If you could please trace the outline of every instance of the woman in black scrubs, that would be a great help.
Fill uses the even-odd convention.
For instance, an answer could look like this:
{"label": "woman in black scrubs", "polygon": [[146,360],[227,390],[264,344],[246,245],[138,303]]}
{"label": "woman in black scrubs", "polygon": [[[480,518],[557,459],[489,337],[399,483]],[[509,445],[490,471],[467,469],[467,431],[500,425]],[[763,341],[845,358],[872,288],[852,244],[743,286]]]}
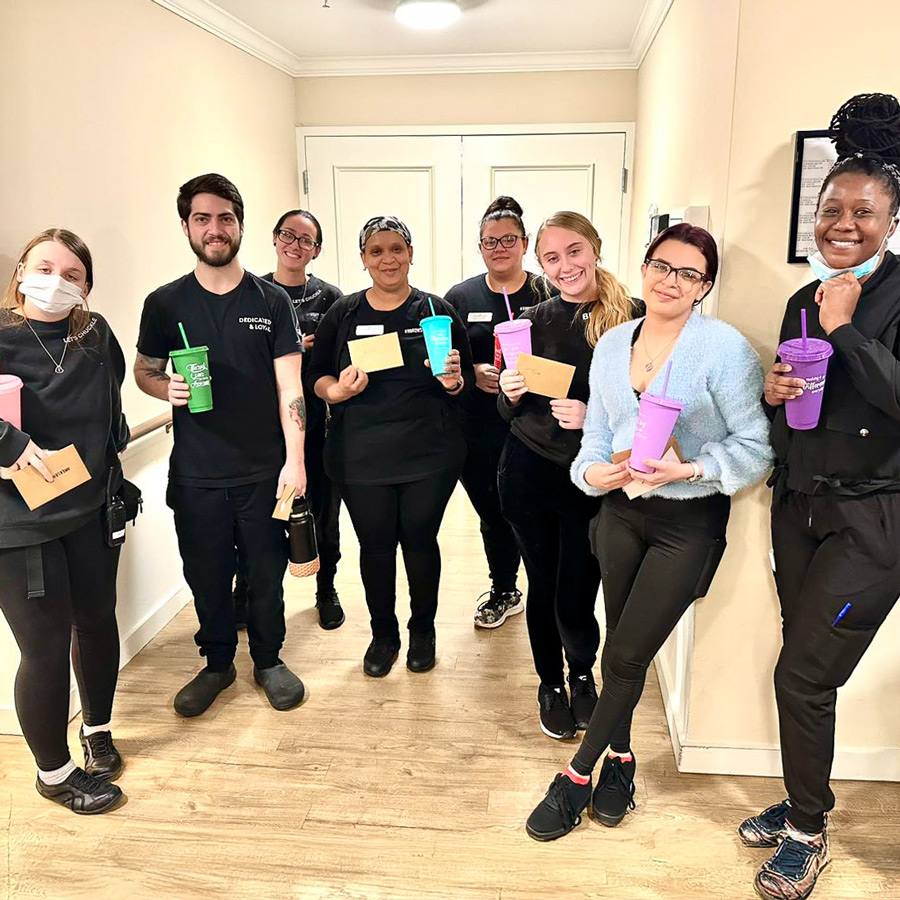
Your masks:
{"label": "woman in black scrubs", "polygon": [[[109,546],[103,515],[108,487],[117,492],[123,481],[118,455],[130,436],[121,408],[120,388],[126,371],[122,350],[105,319],[85,306],[94,278],[90,251],[77,235],[63,229],[50,229],[32,238],[21,255],[0,306],[0,354],[4,374],[21,378],[21,423],[0,419],[0,605],[22,654],[15,685],[16,714],[38,767],[37,793],[80,814],[99,814],[114,808],[123,797],[121,789],[110,782],[121,774],[123,762],[112,740],[110,721],[118,674],[119,638],[115,613],[119,546]],[[92,478],[31,511],[10,479],[16,472],[32,467],[49,482],[47,452],[74,444]],[[70,651],[83,711],[83,725],[79,735],[84,752],[84,768],[77,766],[70,756],[66,735],[70,694]]]}
{"label": "woman in black scrubs", "polygon": [[523,611],[522,594],[516,587],[520,557],[512,530],[502,515],[497,485],[499,460],[510,426],[499,414],[497,408],[500,368],[493,330],[496,324],[509,318],[502,291],[505,287],[515,317],[548,297],[543,283],[523,268],[523,260],[529,243],[522,217],[522,208],[512,197],[500,196],[489,205],[480,223],[479,249],[488,271],[458,284],[448,291],[445,299],[456,308],[466,327],[472,352],[476,382],[475,387],[461,402],[461,418],[467,446],[466,460],[461,476],[461,481],[480,519],[480,528],[492,584],[485,600],[480,597],[474,619],[475,627],[490,629],[500,627],[508,617]]}
{"label": "woman in black scrubs", "polygon": [[818,424],[810,430],[793,430],[786,423],[785,406],[806,387],[788,365],[776,360],[763,384],[777,466],[773,475],[772,528],[776,583],[783,617],[783,646],[774,674],[786,799],[740,824],[739,835],[749,847],[779,847],[755,876],[756,891],[773,900],[808,897],[828,859],[827,815],[836,802],[828,783],[833,759],[837,689],[846,683],[900,594],[900,264],[885,245],[897,227],[900,187],[900,103],[890,95],[860,95],[849,100],[832,119],[831,127],[839,158],[822,185],[816,212],[815,236],[818,253],[810,259],[816,279],[789,299],[779,340],[800,337],[801,310],[806,310],[810,336],[828,341],[832,346]]}
{"label": "woman in black scrubs", "polygon": [[[409,229],[394,217],[379,216],[367,221],[360,234],[360,255],[374,286],[336,301],[317,327],[311,378],[317,394],[331,406],[331,420],[325,446],[325,468],[340,490],[360,542],[360,566],[374,636],[364,658],[364,673],[376,678],[388,674],[399,653],[400,635],[396,612],[396,547],[402,548],[410,590],[411,615],[407,667],[414,672],[426,672],[435,665],[435,621],[441,565],[437,534],[464,460],[465,444],[456,409],[461,394],[475,381],[467,338],[456,312],[440,298],[411,287],[407,278],[414,253]],[[352,364],[348,341],[391,333],[397,333],[404,365],[370,373]],[[436,376],[429,369],[420,320],[431,315],[432,303],[435,313],[452,317],[452,346],[443,374]]]}
{"label": "woman in black scrubs", "polygon": [[[547,278],[560,295],[539,304],[521,316],[532,321],[532,353],[576,367],[567,399],[550,399],[527,391],[523,377],[514,368],[502,371],[498,409],[511,426],[499,465],[499,491],[503,513],[513,528],[528,576],[527,623],[535,666],[540,681],[538,697],[541,730],[554,739],[569,739],[588,725],[597,697],[592,671],[601,638],[594,611],[601,573],[590,546],[589,527],[600,506],[600,498],[587,496],[574,486],[568,472],[580,446],[588,392],[588,375],[595,344],[607,330],[640,314],[622,283],[600,265],[601,240],[590,221],[580,214],[560,211],[545,221],[537,233],[536,256]],[[567,664],[571,704],[565,687],[564,656]]]}

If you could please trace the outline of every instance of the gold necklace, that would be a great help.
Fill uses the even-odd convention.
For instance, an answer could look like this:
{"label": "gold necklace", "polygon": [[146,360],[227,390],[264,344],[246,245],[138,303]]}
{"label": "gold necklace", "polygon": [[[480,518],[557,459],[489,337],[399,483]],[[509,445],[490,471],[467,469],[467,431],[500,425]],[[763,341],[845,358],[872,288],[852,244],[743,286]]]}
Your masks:
{"label": "gold necklace", "polygon": [[59,374],[64,373],[63,363],[66,353],[68,345],[68,338],[71,333],[71,322],[70,324],[66,339],[64,339],[63,351],[58,363],[47,349],[43,342],[40,338],[27,317],[25,317],[25,321],[31,331],[46,354],[54,365],[54,373]]}

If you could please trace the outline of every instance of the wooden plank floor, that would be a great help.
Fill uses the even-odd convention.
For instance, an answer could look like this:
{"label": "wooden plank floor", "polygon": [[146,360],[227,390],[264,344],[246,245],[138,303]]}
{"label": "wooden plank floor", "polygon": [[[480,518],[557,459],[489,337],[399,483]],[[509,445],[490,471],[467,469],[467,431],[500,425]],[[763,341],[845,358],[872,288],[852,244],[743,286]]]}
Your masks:
{"label": "wooden plank floor", "polygon": [[[0,898],[220,900],[545,900],[552,898],[752,898],[751,878],[766,853],[742,848],[733,830],[743,816],[781,798],[781,785],[770,779],[678,775],[675,767],[657,683],[652,675],[635,719],[635,745],[639,761],[637,809],[615,830],[587,821],[564,840],[542,846],[525,836],[523,822],[553,776],[573,753],[574,745],[551,741],[538,730],[533,674],[523,615],[492,632],[475,631],[470,622],[474,599],[487,582],[475,519],[459,490],[451,503],[442,534],[444,573],[438,628],[438,667],[429,674],[413,675],[400,663],[385,680],[365,679],[360,669],[369,631],[349,522],[343,522],[346,551],[337,582],[349,616],[343,628],[327,634],[315,625],[312,581],[288,580],[288,639],[283,658],[305,678],[311,696],[301,709],[281,714],[270,709],[253,681],[244,637],[238,659],[238,680],[206,715],[188,722],[172,712],[173,694],[200,667],[192,639],[195,623],[192,607],[185,610],[122,672],[115,713],[115,734],[128,766],[120,783],[129,799],[116,813],[80,818],[40,798],[33,789],[34,764],[19,738],[0,737]],[[900,784],[842,783],[833,822],[833,863],[815,892],[816,900],[900,899]],[[77,752],[77,720],[70,727],[70,746]]]}

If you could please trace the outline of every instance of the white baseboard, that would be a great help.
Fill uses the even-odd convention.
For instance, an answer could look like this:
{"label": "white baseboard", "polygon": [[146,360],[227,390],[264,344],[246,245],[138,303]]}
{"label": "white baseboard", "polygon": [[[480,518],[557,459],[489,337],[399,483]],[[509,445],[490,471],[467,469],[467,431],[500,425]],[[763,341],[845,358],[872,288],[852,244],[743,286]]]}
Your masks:
{"label": "white baseboard", "polygon": [[[188,588],[182,583],[176,590],[163,600],[125,635],[120,637],[120,670],[132,660],[168,623],[191,599],[191,594]],[[0,734],[22,734],[13,705],[0,706]],[[69,713],[70,720],[80,712],[81,708],[77,687],[73,678],[70,690]]]}
{"label": "white baseboard", "polygon": [[[739,746],[725,745],[704,745],[690,742],[679,726],[680,719],[672,701],[672,694],[664,666],[657,658],[656,667],[675,759],[679,772],[726,775],[782,777],[780,750],[777,745]],[[839,747],[835,749],[832,778],[836,780],[851,780],[900,782],[900,747],[865,748]]]}

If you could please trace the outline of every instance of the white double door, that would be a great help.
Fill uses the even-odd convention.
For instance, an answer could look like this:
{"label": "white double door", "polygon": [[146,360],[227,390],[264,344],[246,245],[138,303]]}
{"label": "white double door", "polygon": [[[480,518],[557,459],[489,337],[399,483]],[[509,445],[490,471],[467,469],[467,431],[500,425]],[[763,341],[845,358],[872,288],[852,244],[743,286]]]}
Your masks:
{"label": "white double door", "polygon": [[[526,228],[533,236],[542,220],[557,210],[576,210],[591,219],[602,237],[604,264],[615,272],[625,272],[625,204],[626,130],[590,134],[438,135],[336,135],[300,133],[300,166],[305,170],[306,204],[323,225],[324,247],[314,273],[350,292],[370,285],[359,258],[358,235],[363,222],[377,214],[395,215],[407,223],[413,235],[414,257],[410,283],[424,290],[442,294],[459,281],[485,270],[478,249],[478,224],[489,203],[500,194],[512,195],[524,207]],[[526,269],[539,271],[531,249],[526,260]]]}

